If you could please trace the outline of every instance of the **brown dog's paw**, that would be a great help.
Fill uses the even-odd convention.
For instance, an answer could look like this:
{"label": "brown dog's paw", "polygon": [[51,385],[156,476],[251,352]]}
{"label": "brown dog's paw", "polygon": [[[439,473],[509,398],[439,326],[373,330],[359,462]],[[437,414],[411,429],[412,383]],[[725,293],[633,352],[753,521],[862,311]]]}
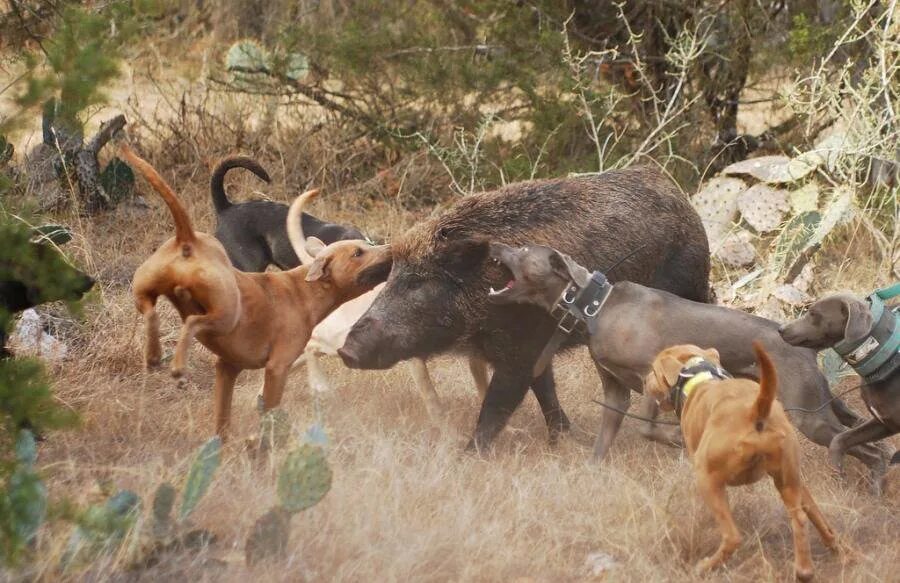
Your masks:
{"label": "brown dog's paw", "polygon": [[807,582],[812,580],[815,572],[811,569],[803,569],[795,568],[795,576],[798,581]]}

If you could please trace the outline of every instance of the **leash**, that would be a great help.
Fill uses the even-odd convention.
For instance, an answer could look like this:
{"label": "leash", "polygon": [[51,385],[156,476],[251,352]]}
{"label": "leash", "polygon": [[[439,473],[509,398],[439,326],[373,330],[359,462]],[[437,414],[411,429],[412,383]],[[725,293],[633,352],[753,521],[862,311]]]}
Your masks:
{"label": "leash", "polygon": [[603,407],[617,412],[627,417],[652,423],[665,425],[680,426],[680,422],[675,422],[653,419],[630,413],[626,411],[608,404],[602,401],[596,399],[592,399],[593,402]]}
{"label": "leash", "polygon": [[784,411],[795,411],[807,413],[817,413],[836,400],[855,390],[862,388],[865,384],[861,384],[850,388],[829,399],[821,406],[815,409],[808,409],[797,407],[784,408]]}

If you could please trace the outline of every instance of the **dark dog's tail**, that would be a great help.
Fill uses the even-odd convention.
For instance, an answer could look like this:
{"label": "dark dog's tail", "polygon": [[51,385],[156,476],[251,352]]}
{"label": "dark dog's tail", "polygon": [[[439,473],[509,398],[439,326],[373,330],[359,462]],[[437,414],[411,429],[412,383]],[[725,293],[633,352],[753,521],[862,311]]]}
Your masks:
{"label": "dark dog's tail", "polygon": [[761,431],[763,426],[763,422],[768,418],[775,396],[777,388],[777,374],[774,366],[768,354],[765,350],[761,342],[754,340],[753,347],[760,369],[760,390],[758,398],[754,404],[752,413],[757,431]]}
{"label": "dark dog's tail", "polygon": [[267,183],[271,182],[270,177],[264,168],[257,162],[249,157],[239,156],[235,156],[222,159],[213,172],[211,177],[210,184],[211,196],[216,212],[220,213],[230,207],[232,204],[227,197],[224,188],[224,179],[228,171],[234,168],[243,168],[249,170],[259,178]]}
{"label": "dark dog's tail", "polygon": [[[176,232],[175,237],[177,242],[186,244],[196,242],[196,235],[191,224],[189,216],[172,189],[158,173],[148,162],[141,158],[126,144],[122,143],[120,147],[120,152],[127,162],[141,174],[162,197],[173,216]],[[189,254],[189,247],[185,245],[185,255]]]}

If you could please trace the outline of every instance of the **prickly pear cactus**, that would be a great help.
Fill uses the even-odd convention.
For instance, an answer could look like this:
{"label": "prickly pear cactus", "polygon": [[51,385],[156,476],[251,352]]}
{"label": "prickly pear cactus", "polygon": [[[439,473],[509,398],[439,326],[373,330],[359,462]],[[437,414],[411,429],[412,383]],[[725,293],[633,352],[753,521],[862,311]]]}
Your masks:
{"label": "prickly pear cactus", "polygon": [[293,52],[287,54],[284,60],[284,73],[287,78],[297,81],[301,80],[309,74],[310,69],[309,62],[306,56],[301,53]]}
{"label": "prickly pear cactus", "polygon": [[810,211],[791,217],[785,224],[775,239],[773,252],[770,260],[770,266],[779,271],[793,264],[800,254],[807,246],[810,239],[821,222],[821,215],[816,211]]}
{"label": "prickly pear cactus", "polygon": [[179,521],[184,521],[194,509],[207,490],[212,481],[213,476],[221,461],[221,440],[218,436],[211,439],[202,446],[197,454],[189,472],[182,495],[182,502],[179,512]]}
{"label": "prickly pear cactus", "polygon": [[276,506],[263,515],[255,522],[252,530],[245,543],[245,555],[246,563],[252,566],[267,558],[278,558],[284,556],[287,548],[290,536],[290,524],[291,514],[281,506]]}
{"label": "prickly pear cactus", "polygon": [[721,172],[726,175],[748,175],[768,184],[783,184],[796,181],[808,175],[824,162],[824,158],[814,152],[809,152],[794,158],[780,155],[760,157],[737,162],[726,167]]}
{"label": "prickly pear cactus", "polygon": [[278,477],[277,488],[278,497],[281,505],[285,510],[292,514],[299,512],[316,504],[323,498],[331,487],[332,473],[326,459],[324,449],[316,445],[306,443],[289,453],[283,463]]}
{"label": "prickly pear cactus", "polygon": [[152,510],[153,514],[153,525],[154,535],[161,537],[166,535],[170,530],[172,519],[172,512],[175,504],[176,492],[175,488],[167,482],[159,485],[154,495]]}
{"label": "prickly pear cactus", "polygon": [[240,73],[262,73],[268,71],[269,56],[266,50],[258,43],[252,40],[243,40],[233,44],[229,49],[226,55],[225,61],[226,67],[229,71]]}
{"label": "prickly pear cactus", "polygon": [[747,185],[740,179],[731,177],[716,177],[707,182],[704,186],[691,200],[703,223],[712,251],[716,250],[721,242],[732,228],[738,213],[737,199],[739,194],[747,189]]}
{"label": "prickly pear cactus", "polygon": [[810,181],[798,189],[791,191],[789,195],[790,203],[793,213],[798,215],[807,212],[817,211],[820,188],[818,184],[814,181]]}
{"label": "prickly pear cactus", "polygon": [[737,201],[738,207],[744,220],[759,233],[765,233],[776,229],[781,223],[785,214],[790,208],[786,191],[774,188],[762,183],[753,186],[739,195]]}
{"label": "prickly pear cactus", "polygon": [[287,443],[291,436],[292,426],[288,415],[282,408],[275,408],[265,413],[262,417],[260,423],[260,450],[265,451],[282,447]]}
{"label": "prickly pear cactus", "polygon": [[19,465],[9,478],[6,493],[10,513],[13,517],[12,523],[17,539],[26,543],[31,541],[36,534],[45,517],[47,508],[47,490],[41,479],[34,470],[37,454],[36,444],[31,431],[21,430],[15,446],[16,455]]}
{"label": "prickly pear cactus", "polygon": [[89,558],[103,552],[111,552],[117,549],[126,536],[133,528],[140,510],[141,503],[139,497],[131,491],[123,490],[114,495],[102,506],[95,505],[88,508],[77,520],[78,525],[71,535],[62,558],[62,567],[67,567],[80,557]]}
{"label": "prickly pear cactus", "polygon": [[740,231],[728,235],[724,238],[719,247],[714,254],[726,264],[732,267],[741,267],[752,264],[756,258],[756,251],[751,242],[753,238],[752,234],[745,230],[741,229]]}

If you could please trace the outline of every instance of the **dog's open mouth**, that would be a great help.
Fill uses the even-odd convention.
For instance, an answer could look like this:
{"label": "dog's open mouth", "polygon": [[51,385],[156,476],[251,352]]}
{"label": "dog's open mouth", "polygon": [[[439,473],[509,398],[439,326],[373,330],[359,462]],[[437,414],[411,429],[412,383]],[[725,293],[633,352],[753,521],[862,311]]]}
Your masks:
{"label": "dog's open mouth", "polygon": [[506,282],[502,287],[496,288],[492,284],[487,292],[490,297],[499,297],[511,291],[516,286],[516,279],[515,275],[507,265],[499,259],[492,257],[492,261],[504,275],[502,280],[506,280]]}

